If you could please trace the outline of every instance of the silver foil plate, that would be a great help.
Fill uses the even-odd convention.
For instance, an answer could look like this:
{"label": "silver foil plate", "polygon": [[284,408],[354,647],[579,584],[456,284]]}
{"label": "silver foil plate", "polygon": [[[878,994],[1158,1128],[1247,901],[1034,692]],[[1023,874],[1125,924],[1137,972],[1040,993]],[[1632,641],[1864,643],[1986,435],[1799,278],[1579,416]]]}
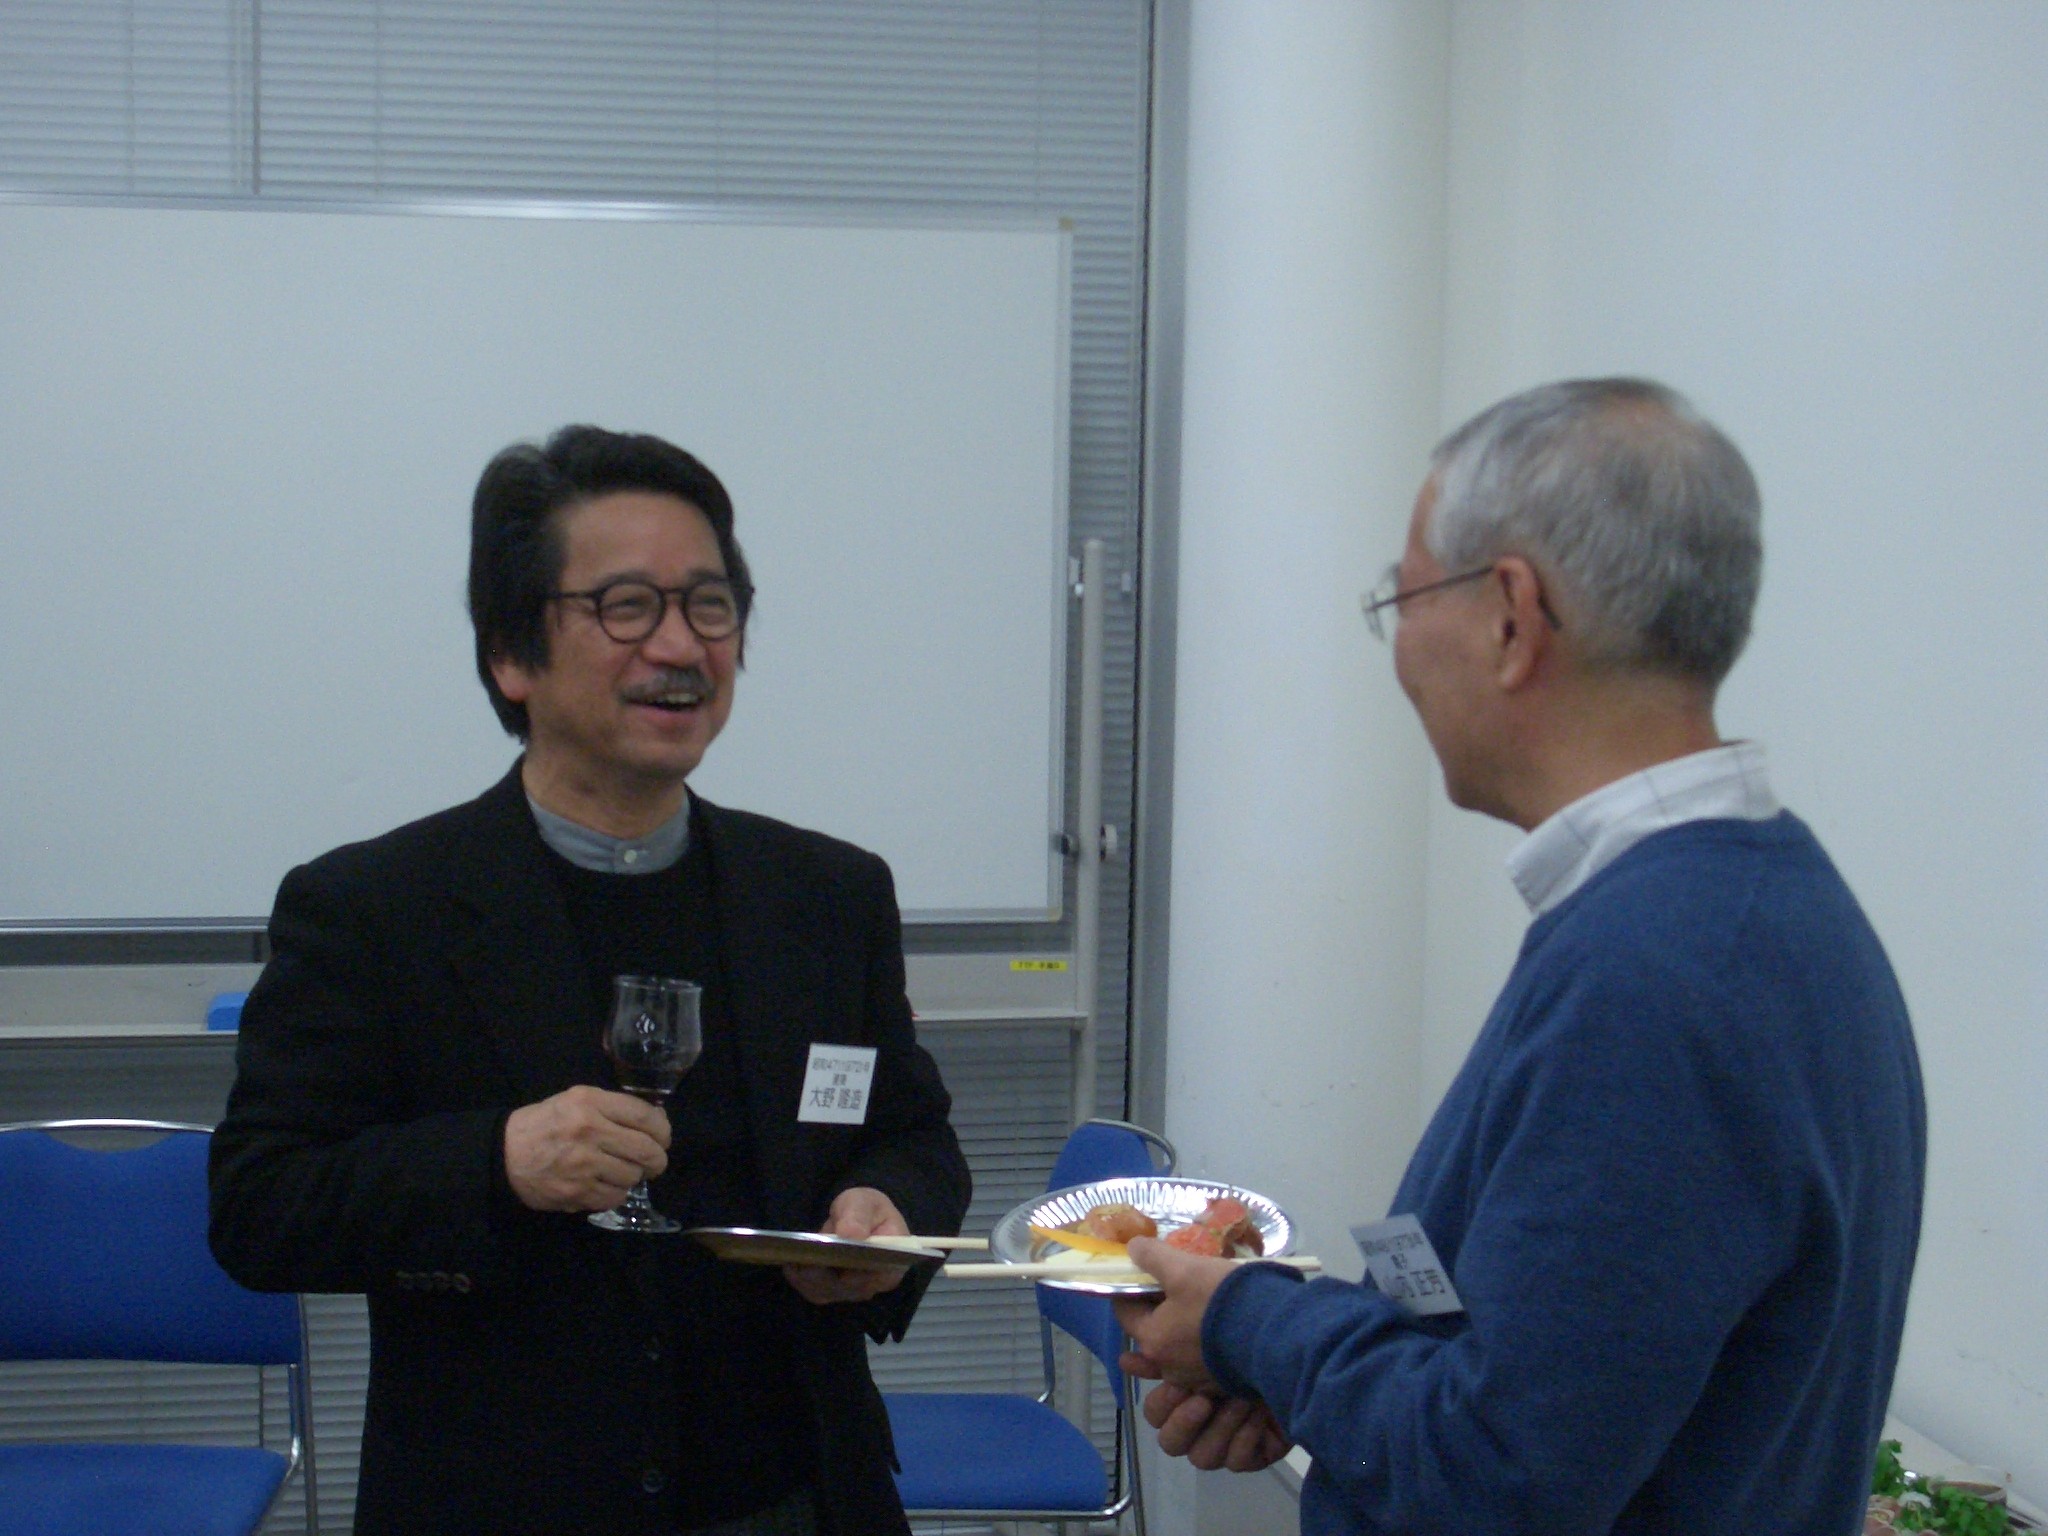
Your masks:
{"label": "silver foil plate", "polygon": [[[1093,1206],[1109,1203],[1128,1203],[1157,1221],[1162,1235],[1197,1218],[1213,1198],[1228,1196],[1244,1203],[1263,1242],[1263,1257],[1281,1257],[1294,1251],[1295,1227],[1286,1212],[1268,1197],[1224,1181],[1158,1175],[1115,1178],[1057,1189],[1020,1204],[1001,1218],[992,1229],[989,1242],[991,1257],[1005,1263],[1041,1262],[1056,1250],[1056,1245],[1030,1232],[1031,1225],[1055,1229],[1081,1220]],[[1087,1267],[1077,1265],[1073,1275],[1042,1278],[1039,1284],[1098,1295],[1156,1295],[1159,1286],[1147,1277],[1132,1282],[1090,1279]]]}

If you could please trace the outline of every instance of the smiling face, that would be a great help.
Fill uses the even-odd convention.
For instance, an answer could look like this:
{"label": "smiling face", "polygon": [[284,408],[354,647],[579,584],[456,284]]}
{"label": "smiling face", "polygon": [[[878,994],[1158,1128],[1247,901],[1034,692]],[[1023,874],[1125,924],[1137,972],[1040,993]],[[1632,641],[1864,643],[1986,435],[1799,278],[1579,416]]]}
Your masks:
{"label": "smiling face", "polygon": [[[621,644],[605,634],[588,602],[556,599],[547,606],[548,661],[535,670],[503,657],[491,663],[493,677],[507,698],[526,707],[531,725],[524,776],[527,789],[544,807],[579,823],[618,836],[642,836],[681,806],[684,780],[725,725],[731,710],[741,636],[706,642],[693,633],[672,601],[652,634],[635,644]],[[623,490],[578,503],[555,515],[565,561],[557,590],[581,593],[627,577],[674,589],[697,577],[727,575],[712,526],[697,508],[671,495]]]}

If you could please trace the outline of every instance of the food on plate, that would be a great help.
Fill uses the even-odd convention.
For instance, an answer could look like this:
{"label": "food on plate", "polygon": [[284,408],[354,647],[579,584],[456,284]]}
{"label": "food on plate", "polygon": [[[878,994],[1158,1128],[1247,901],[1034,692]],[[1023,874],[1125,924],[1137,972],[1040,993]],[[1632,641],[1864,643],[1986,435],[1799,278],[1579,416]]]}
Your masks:
{"label": "food on plate", "polygon": [[1028,1228],[1034,1237],[1056,1243],[1086,1256],[1127,1260],[1127,1251],[1125,1243],[1097,1236],[1073,1227],[1047,1228],[1032,1224]]}
{"label": "food on plate", "polygon": [[1198,1221],[1180,1227],[1170,1232],[1164,1239],[1166,1245],[1200,1257],[1223,1257],[1225,1253],[1222,1237],[1219,1231]]}
{"label": "food on plate", "polygon": [[1215,1230],[1224,1252],[1247,1248],[1255,1255],[1263,1255],[1263,1239],[1246,1206],[1234,1197],[1223,1196],[1212,1199],[1194,1224]]}
{"label": "food on plate", "polygon": [[1081,1229],[1092,1235],[1121,1244],[1137,1236],[1153,1237],[1158,1235],[1158,1226],[1154,1218],[1127,1202],[1112,1202],[1093,1206],[1085,1214],[1080,1224]]}
{"label": "food on plate", "polygon": [[[1161,1236],[1156,1220],[1124,1201],[1093,1205],[1079,1220],[1057,1228],[1029,1225],[1031,1235],[1080,1256],[1075,1262],[1128,1262],[1127,1243],[1132,1236]],[[1254,1257],[1264,1254],[1263,1239],[1246,1206],[1234,1197],[1213,1197],[1202,1212],[1192,1221],[1163,1233],[1165,1243],[1193,1255],[1209,1257]],[[1066,1262],[1066,1254],[1054,1254],[1053,1258]]]}

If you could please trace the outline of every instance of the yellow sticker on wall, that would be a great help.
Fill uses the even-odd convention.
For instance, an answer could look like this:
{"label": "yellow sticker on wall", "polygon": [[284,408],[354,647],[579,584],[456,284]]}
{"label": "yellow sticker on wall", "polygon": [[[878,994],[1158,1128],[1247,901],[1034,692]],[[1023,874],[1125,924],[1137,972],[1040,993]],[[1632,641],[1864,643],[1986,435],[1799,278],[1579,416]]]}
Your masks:
{"label": "yellow sticker on wall", "polygon": [[1013,972],[1065,972],[1068,968],[1068,962],[1063,959],[1017,959],[1011,961],[1010,967]]}

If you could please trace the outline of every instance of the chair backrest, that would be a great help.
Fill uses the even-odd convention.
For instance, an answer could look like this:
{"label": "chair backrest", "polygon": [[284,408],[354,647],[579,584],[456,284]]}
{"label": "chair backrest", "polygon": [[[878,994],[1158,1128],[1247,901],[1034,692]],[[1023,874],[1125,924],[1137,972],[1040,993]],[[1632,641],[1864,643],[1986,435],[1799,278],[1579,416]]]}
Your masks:
{"label": "chair backrest", "polygon": [[[207,1128],[145,1121],[67,1121],[0,1128],[0,1359],[109,1359],[264,1365],[299,1365],[303,1330],[296,1296],[252,1293],[223,1273],[207,1246]],[[53,1131],[161,1133],[144,1144],[104,1150],[72,1144]]]}
{"label": "chair backrest", "polygon": [[1172,1173],[1177,1155],[1170,1142],[1160,1134],[1128,1122],[1098,1118],[1084,1122],[1070,1133],[1054,1163],[1047,1187],[1053,1190],[1105,1178]]}
{"label": "chair backrest", "polygon": [[[1096,1119],[1078,1126],[1070,1135],[1054,1165],[1048,1189],[1059,1189],[1100,1179],[1172,1173],[1176,1153],[1169,1142],[1156,1133],[1126,1122]],[[1123,1382],[1118,1363],[1125,1338],[1107,1298],[1040,1286],[1036,1287],[1040,1315],[1081,1341],[1102,1363],[1117,1401],[1122,1400]]]}

